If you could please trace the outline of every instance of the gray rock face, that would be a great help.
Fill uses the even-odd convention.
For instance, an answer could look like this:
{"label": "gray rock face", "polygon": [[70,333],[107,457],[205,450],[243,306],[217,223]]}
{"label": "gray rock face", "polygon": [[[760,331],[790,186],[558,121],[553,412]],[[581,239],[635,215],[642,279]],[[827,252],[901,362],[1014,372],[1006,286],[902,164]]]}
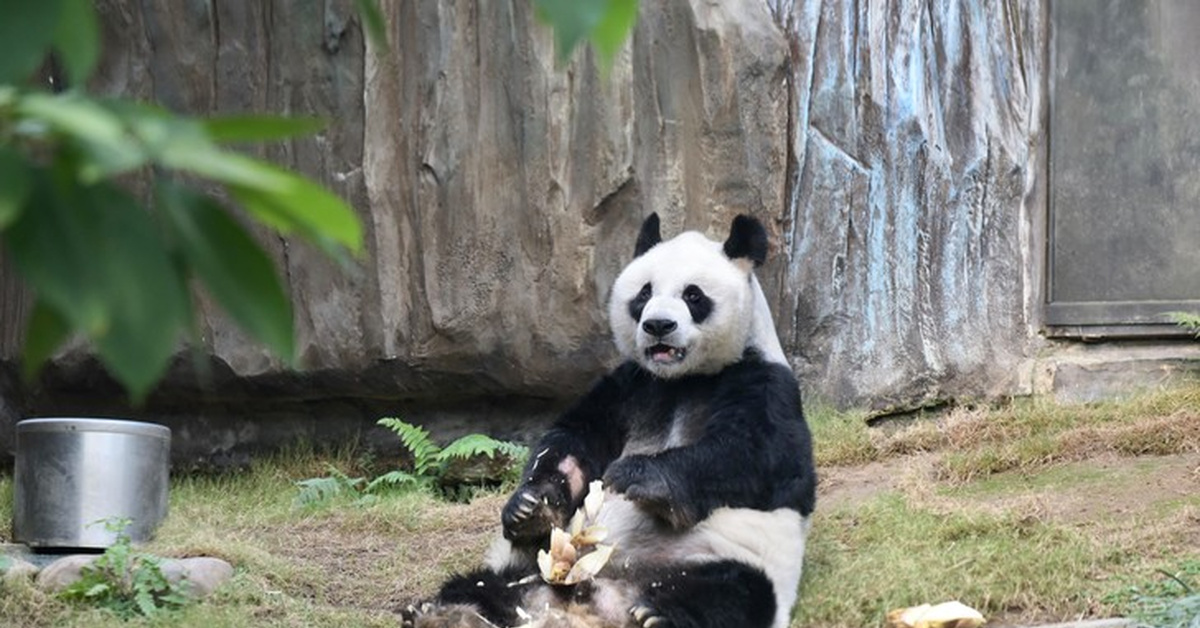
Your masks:
{"label": "gray rock face", "polygon": [[[386,53],[368,51],[350,1],[308,5],[219,2],[196,6],[103,0],[106,47],[98,90],[153,99],[187,112],[262,110],[322,115],[332,122],[322,134],[260,151],[319,180],[355,204],[366,227],[368,254],[355,273],[343,274],[308,248],[275,238],[267,240],[294,298],[303,373],[289,373],[207,304],[201,317],[208,381],[201,386],[185,358],[143,414],[212,441],[198,456],[226,455],[275,431],[306,439],[321,432],[352,433],[390,408],[417,422],[491,420],[490,431],[517,430],[516,417],[547,416],[615,360],[603,312],[610,282],[628,259],[641,217],[659,211],[666,236],[687,228],[722,234],[733,214],[747,212],[764,219],[772,233],[773,255],[760,273],[787,353],[808,391],[840,405],[915,406],[937,398],[1022,392],[1019,367],[1034,348],[1029,319],[1037,194],[1044,25],[1040,3],[1027,0],[970,12],[921,3],[644,1],[633,39],[604,76],[586,52],[557,67],[551,37],[525,1],[383,3],[392,44]],[[125,410],[88,359],[70,353],[59,358],[45,387],[20,402],[27,412]],[[28,300],[0,301],[0,330],[20,329]],[[14,368],[16,340],[0,336],[0,370]],[[527,399],[547,400],[531,411]]]}
{"label": "gray rock face", "polygon": [[780,214],[782,259],[769,266],[765,282],[785,347],[810,388],[841,405],[912,406],[939,399],[1027,392],[1028,383],[1017,377],[1034,346],[1030,314],[1037,281],[1032,260],[1041,242],[1037,240],[1039,158],[1046,27],[1040,2],[1018,2],[960,11],[947,4],[772,1],[778,22],[787,34],[793,53],[789,197]]}

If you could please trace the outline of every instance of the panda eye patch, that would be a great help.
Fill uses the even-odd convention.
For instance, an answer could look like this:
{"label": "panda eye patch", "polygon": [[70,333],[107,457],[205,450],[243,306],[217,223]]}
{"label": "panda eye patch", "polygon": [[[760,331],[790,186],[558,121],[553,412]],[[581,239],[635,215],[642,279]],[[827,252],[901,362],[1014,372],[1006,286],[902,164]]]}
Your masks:
{"label": "panda eye patch", "polygon": [[634,321],[640,320],[644,308],[653,295],[652,287],[650,283],[646,283],[632,300],[628,303],[628,310],[629,314]]}
{"label": "panda eye patch", "polygon": [[712,312],[715,304],[712,299],[707,296],[701,288],[691,283],[683,289],[682,298],[690,313],[694,322],[698,324],[704,322]]}

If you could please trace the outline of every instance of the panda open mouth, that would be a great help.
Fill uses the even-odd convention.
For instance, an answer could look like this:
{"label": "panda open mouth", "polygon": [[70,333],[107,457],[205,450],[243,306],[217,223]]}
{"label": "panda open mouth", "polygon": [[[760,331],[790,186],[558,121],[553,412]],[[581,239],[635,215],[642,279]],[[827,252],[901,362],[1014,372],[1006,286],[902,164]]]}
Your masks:
{"label": "panda open mouth", "polygon": [[651,362],[663,364],[676,363],[682,361],[686,356],[687,352],[685,348],[676,347],[660,343],[647,348],[645,352],[646,356]]}

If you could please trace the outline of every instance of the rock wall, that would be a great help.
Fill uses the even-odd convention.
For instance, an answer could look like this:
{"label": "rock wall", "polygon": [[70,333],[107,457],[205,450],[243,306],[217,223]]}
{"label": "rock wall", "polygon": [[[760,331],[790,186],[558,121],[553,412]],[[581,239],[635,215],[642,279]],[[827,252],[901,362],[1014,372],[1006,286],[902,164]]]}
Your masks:
{"label": "rock wall", "polygon": [[293,295],[303,372],[288,372],[206,304],[201,350],[186,354],[146,408],[129,410],[84,351],[67,350],[29,390],[11,383],[26,305],[11,277],[1,279],[0,326],[0,396],[23,413],[100,412],[155,417],[203,441],[186,455],[199,458],[238,452],[285,433],[317,439],[351,434],[387,411],[463,429],[482,418],[503,434],[543,421],[615,359],[603,315],[609,284],[629,256],[641,217],[659,211],[667,234],[690,228],[722,234],[734,213],[750,212],[768,222],[775,250],[762,275],[784,344],[810,393],[842,406],[909,407],[941,398],[1013,393],[1024,385],[1015,374],[1030,349],[1031,217],[1037,194],[1045,26],[1038,0],[993,3],[849,1],[644,2],[633,38],[605,76],[585,51],[565,66],[556,65],[550,33],[535,21],[527,0],[384,2],[391,44],[387,50],[368,50],[350,1],[242,3],[230,0],[162,4],[101,0],[106,50],[95,90],[155,100],[187,113],[269,111],[324,115],[331,123],[323,133],[260,151],[325,183],[356,206],[366,227],[368,254],[354,273],[340,273],[311,249],[279,238],[267,238]]}
{"label": "rock wall", "polygon": [[1025,361],[1032,349],[1031,312],[1036,304],[1041,196],[1046,25],[1041,1],[900,3],[872,0],[865,2],[773,1],[775,18],[790,40],[792,55],[788,199],[779,213],[784,260],[772,266],[765,282],[772,292],[784,345],[811,388],[840,404],[908,408],[944,399],[1025,393],[1029,385]]}

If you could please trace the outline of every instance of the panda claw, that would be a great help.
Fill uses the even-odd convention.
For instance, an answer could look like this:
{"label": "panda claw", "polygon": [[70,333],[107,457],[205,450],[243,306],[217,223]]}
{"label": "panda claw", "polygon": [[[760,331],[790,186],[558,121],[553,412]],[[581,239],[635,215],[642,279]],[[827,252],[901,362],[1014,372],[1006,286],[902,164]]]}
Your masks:
{"label": "panda claw", "polygon": [[630,613],[638,624],[643,628],[667,628],[669,625],[669,621],[661,616],[656,615],[654,610],[647,606],[639,605],[631,608]]}

